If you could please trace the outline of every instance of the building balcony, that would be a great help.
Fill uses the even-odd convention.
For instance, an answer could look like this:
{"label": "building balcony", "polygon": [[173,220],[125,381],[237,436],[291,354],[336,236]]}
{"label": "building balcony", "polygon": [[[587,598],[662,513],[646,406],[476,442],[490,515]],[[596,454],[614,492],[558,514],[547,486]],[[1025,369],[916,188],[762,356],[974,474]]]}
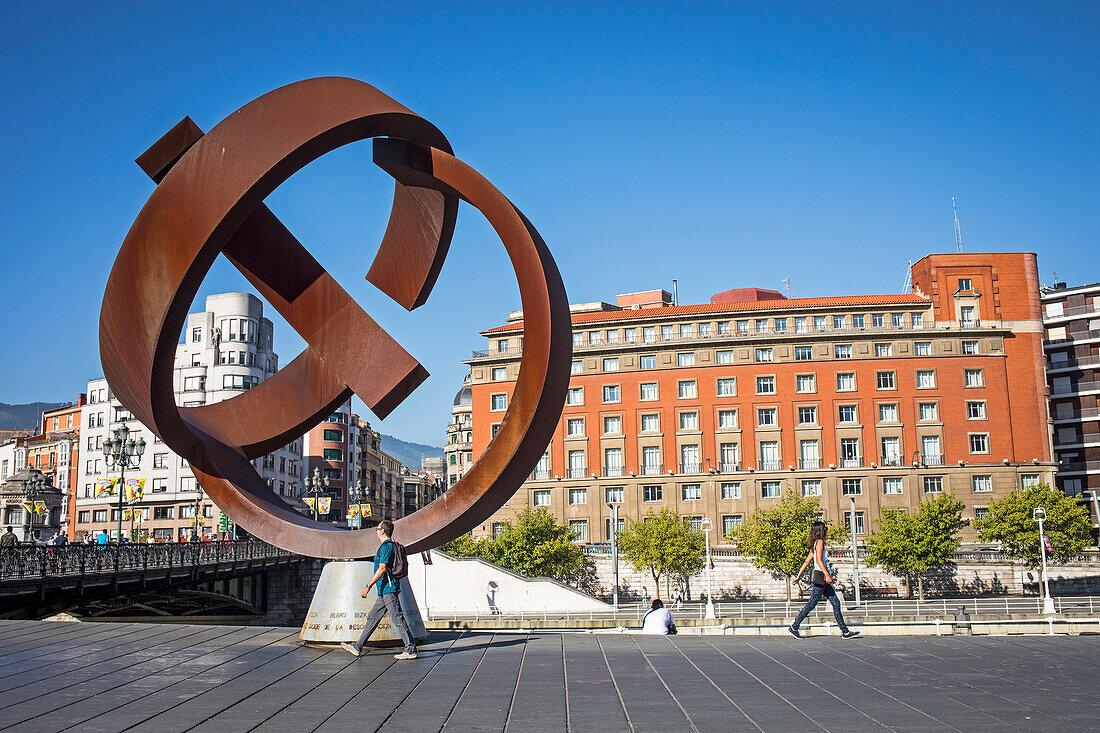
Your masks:
{"label": "building balcony", "polygon": [[1079,357],[1073,357],[1056,361],[1049,361],[1047,372],[1072,371],[1080,369],[1100,366],[1100,357],[1092,356],[1083,356]]}
{"label": "building balcony", "polygon": [[1065,385],[1052,385],[1051,390],[1051,395],[1079,394],[1090,392],[1100,391],[1100,381],[1082,381],[1075,384]]}
{"label": "building balcony", "polygon": [[692,462],[690,463],[683,463],[679,464],[679,472],[685,474],[695,474],[702,473],[702,464],[698,462]]}
{"label": "building balcony", "polygon": [[799,460],[799,468],[805,470],[815,470],[823,468],[821,458],[804,458]]}
{"label": "building balcony", "polygon": [[939,466],[946,465],[946,459],[944,455],[941,454],[925,453],[921,455],[921,463],[925,466]]}
{"label": "building balcony", "polygon": [[1052,417],[1055,423],[1062,422],[1071,422],[1100,417],[1100,408],[1091,407],[1089,408],[1083,408],[1075,410],[1070,413],[1056,414]]}
{"label": "building balcony", "polygon": [[548,480],[552,478],[551,471],[548,469],[536,469],[531,474],[531,480]]}
{"label": "building balcony", "polygon": [[742,470],[742,466],[740,462],[735,462],[731,463],[720,463],[720,471],[724,473],[737,472]]}
{"label": "building balcony", "polygon": [[1094,461],[1070,462],[1065,462],[1060,465],[1056,472],[1060,475],[1075,473],[1100,473],[1100,460],[1092,460]]}
{"label": "building balcony", "polygon": [[1063,345],[1067,343],[1079,342],[1095,340],[1100,340],[1100,330],[1090,330],[1067,334],[1064,338],[1054,339],[1048,339],[1044,346],[1050,348],[1055,345]]}
{"label": "building balcony", "polygon": [[863,457],[849,457],[839,459],[839,468],[860,468],[864,467]]}
{"label": "building balcony", "polygon": [[885,455],[880,458],[880,467],[899,467],[903,465],[903,458],[899,455]]}
{"label": "building balcony", "polygon": [[621,466],[612,466],[608,467],[604,467],[602,475],[605,477],[622,477],[626,475],[625,469]]}
{"label": "building balcony", "polygon": [[641,474],[648,476],[665,474],[663,464],[646,464],[641,466]]}
{"label": "building balcony", "polygon": [[572,467],[567,469],[567,477],[572,479],[581,478],[585,478],[589,475],[585,467]]}
{"label": "building balcony", "polygon": [[781,461],[775,460],[761,460],[759,463],[759,470],[766,471],[773,471],[782,470],[782,465]]}

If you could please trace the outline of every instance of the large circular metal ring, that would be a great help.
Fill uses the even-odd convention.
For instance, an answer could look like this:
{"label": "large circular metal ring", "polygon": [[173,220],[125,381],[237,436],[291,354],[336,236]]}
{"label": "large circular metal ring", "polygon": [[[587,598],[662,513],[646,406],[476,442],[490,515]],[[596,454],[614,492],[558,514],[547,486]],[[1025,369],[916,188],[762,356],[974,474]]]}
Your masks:
{"label": "large circular metal ring", "polygon": [[[572,346],[568,304],[559,272],[544,242],[526,218],[481,175],[451,155],[450,145],[438,129],[371,86],[348,78],[319,78],[288,85],[248,103],[204,135],[193,124],[181,132],[179,126],[138,161],[160,183],[138,215],[124,241],[108,281],[100,319],[100,349],[106,378],[118,400],[188,462],[199,482],[221,509],[253,535],[301,555],[331,558],[367,557],[377,549],[375,532],[339,530],[296,513],[265,484],[250,461],[301,436],[354,393],[383,418],[427,377],[427,371],[356,304],[262,203],[275,188],[309,162],[344,144],[375,137],[375,162],[397,179],[388,228],[367,278],[410,311],[427,299],[448,249],[460,198],[479,208],[500,237],[516,272],[524,315],[523,347],[519,376],[498,434],[464,477],[430,505],[397,522],[396,536],[413,551],[432,547],[471,529],[499,508],[534,469],[557,424],[568,385]],[[181,408],[175,402],[173,370],[177,339],[201,282],[219,253],[224,253],[309,345],[284,369],[240,396],[203,407]]]}

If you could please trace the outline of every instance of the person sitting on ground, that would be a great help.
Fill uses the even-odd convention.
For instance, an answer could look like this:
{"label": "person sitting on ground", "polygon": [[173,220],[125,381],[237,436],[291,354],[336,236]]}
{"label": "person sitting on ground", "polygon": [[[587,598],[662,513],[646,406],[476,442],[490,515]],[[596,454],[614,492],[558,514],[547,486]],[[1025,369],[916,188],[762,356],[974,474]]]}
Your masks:
{"label": "person sitting on ground", "polygon": [[389,565],[392,561],[395,550],[395,544],[392,540],[393,524],[390,520],[383,520],[376,529],[380,544],[374,558],[374,575],[368,584],[361,592],[361,597],[366,598],[372,586],[377,585],[377,598],[367,618],[359,639],[354,643],[341,642],[341,647],[358,658],[362,652],[362,649],[385,615],[389,614],[392,626],[396,629],[404,645],[404,651],[393,658],[400,660],[417,659],[417,649],[399,603],[400,581],[390,573]]}
{"label": "person sitting on ground", "polygon": [[653,599],[651,608],[643,617],[642,634],[649,634],[664,635],[676,633],[676,628],[671,614],[669,610],[665,608],[663,602],[659,599]]}

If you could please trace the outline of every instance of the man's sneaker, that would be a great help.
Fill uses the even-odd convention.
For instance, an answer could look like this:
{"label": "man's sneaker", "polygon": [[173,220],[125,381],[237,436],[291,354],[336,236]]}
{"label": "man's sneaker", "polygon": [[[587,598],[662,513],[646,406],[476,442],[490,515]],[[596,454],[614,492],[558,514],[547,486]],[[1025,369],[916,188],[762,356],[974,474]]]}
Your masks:
{"label": "man's sneaker", "polygon": [[396,655],[393,657],[397,660],[408,660],[415,659],[418,657],[417,653],[402,652],[402,653]]}
{"label": "man's sneaker", "polygon": [[797,639],[801,639],[802,638],[799,630],[792,625],[787,628],[787,630],[791,635]]}
{"label": "man's sneaker", "polygon": [[359,657],[361,653],[361,650],[357,648],[352,644],[347,642],[342,642],[340,645],[343,649],[351,654],[356,657]]}
{"label": "man's sneaker", "polygon": [[859,635],[861,631],[849,629],[841,633],[842,638],[846,638],[846,639],[855,637]]}

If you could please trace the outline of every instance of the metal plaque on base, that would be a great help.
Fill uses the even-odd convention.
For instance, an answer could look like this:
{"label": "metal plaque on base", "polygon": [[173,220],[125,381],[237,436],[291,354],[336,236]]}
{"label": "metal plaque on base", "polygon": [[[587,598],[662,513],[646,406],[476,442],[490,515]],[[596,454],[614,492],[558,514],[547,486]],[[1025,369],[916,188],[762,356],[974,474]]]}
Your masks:
{"label": "metal plaque on base", "polygon": [[[357,640],[378,596],[374,588],[365,599],[359,595],[374,574],[373,561],[331,561],[324,567],[299,637],[304,642],[328,643],[353,642]],[[399,600],[409,629],[416,640],[425,638],[427,633],[408,579],[401,578]],[[368,641],[369,644],[400,643],[400,638],[386,614]]]}

